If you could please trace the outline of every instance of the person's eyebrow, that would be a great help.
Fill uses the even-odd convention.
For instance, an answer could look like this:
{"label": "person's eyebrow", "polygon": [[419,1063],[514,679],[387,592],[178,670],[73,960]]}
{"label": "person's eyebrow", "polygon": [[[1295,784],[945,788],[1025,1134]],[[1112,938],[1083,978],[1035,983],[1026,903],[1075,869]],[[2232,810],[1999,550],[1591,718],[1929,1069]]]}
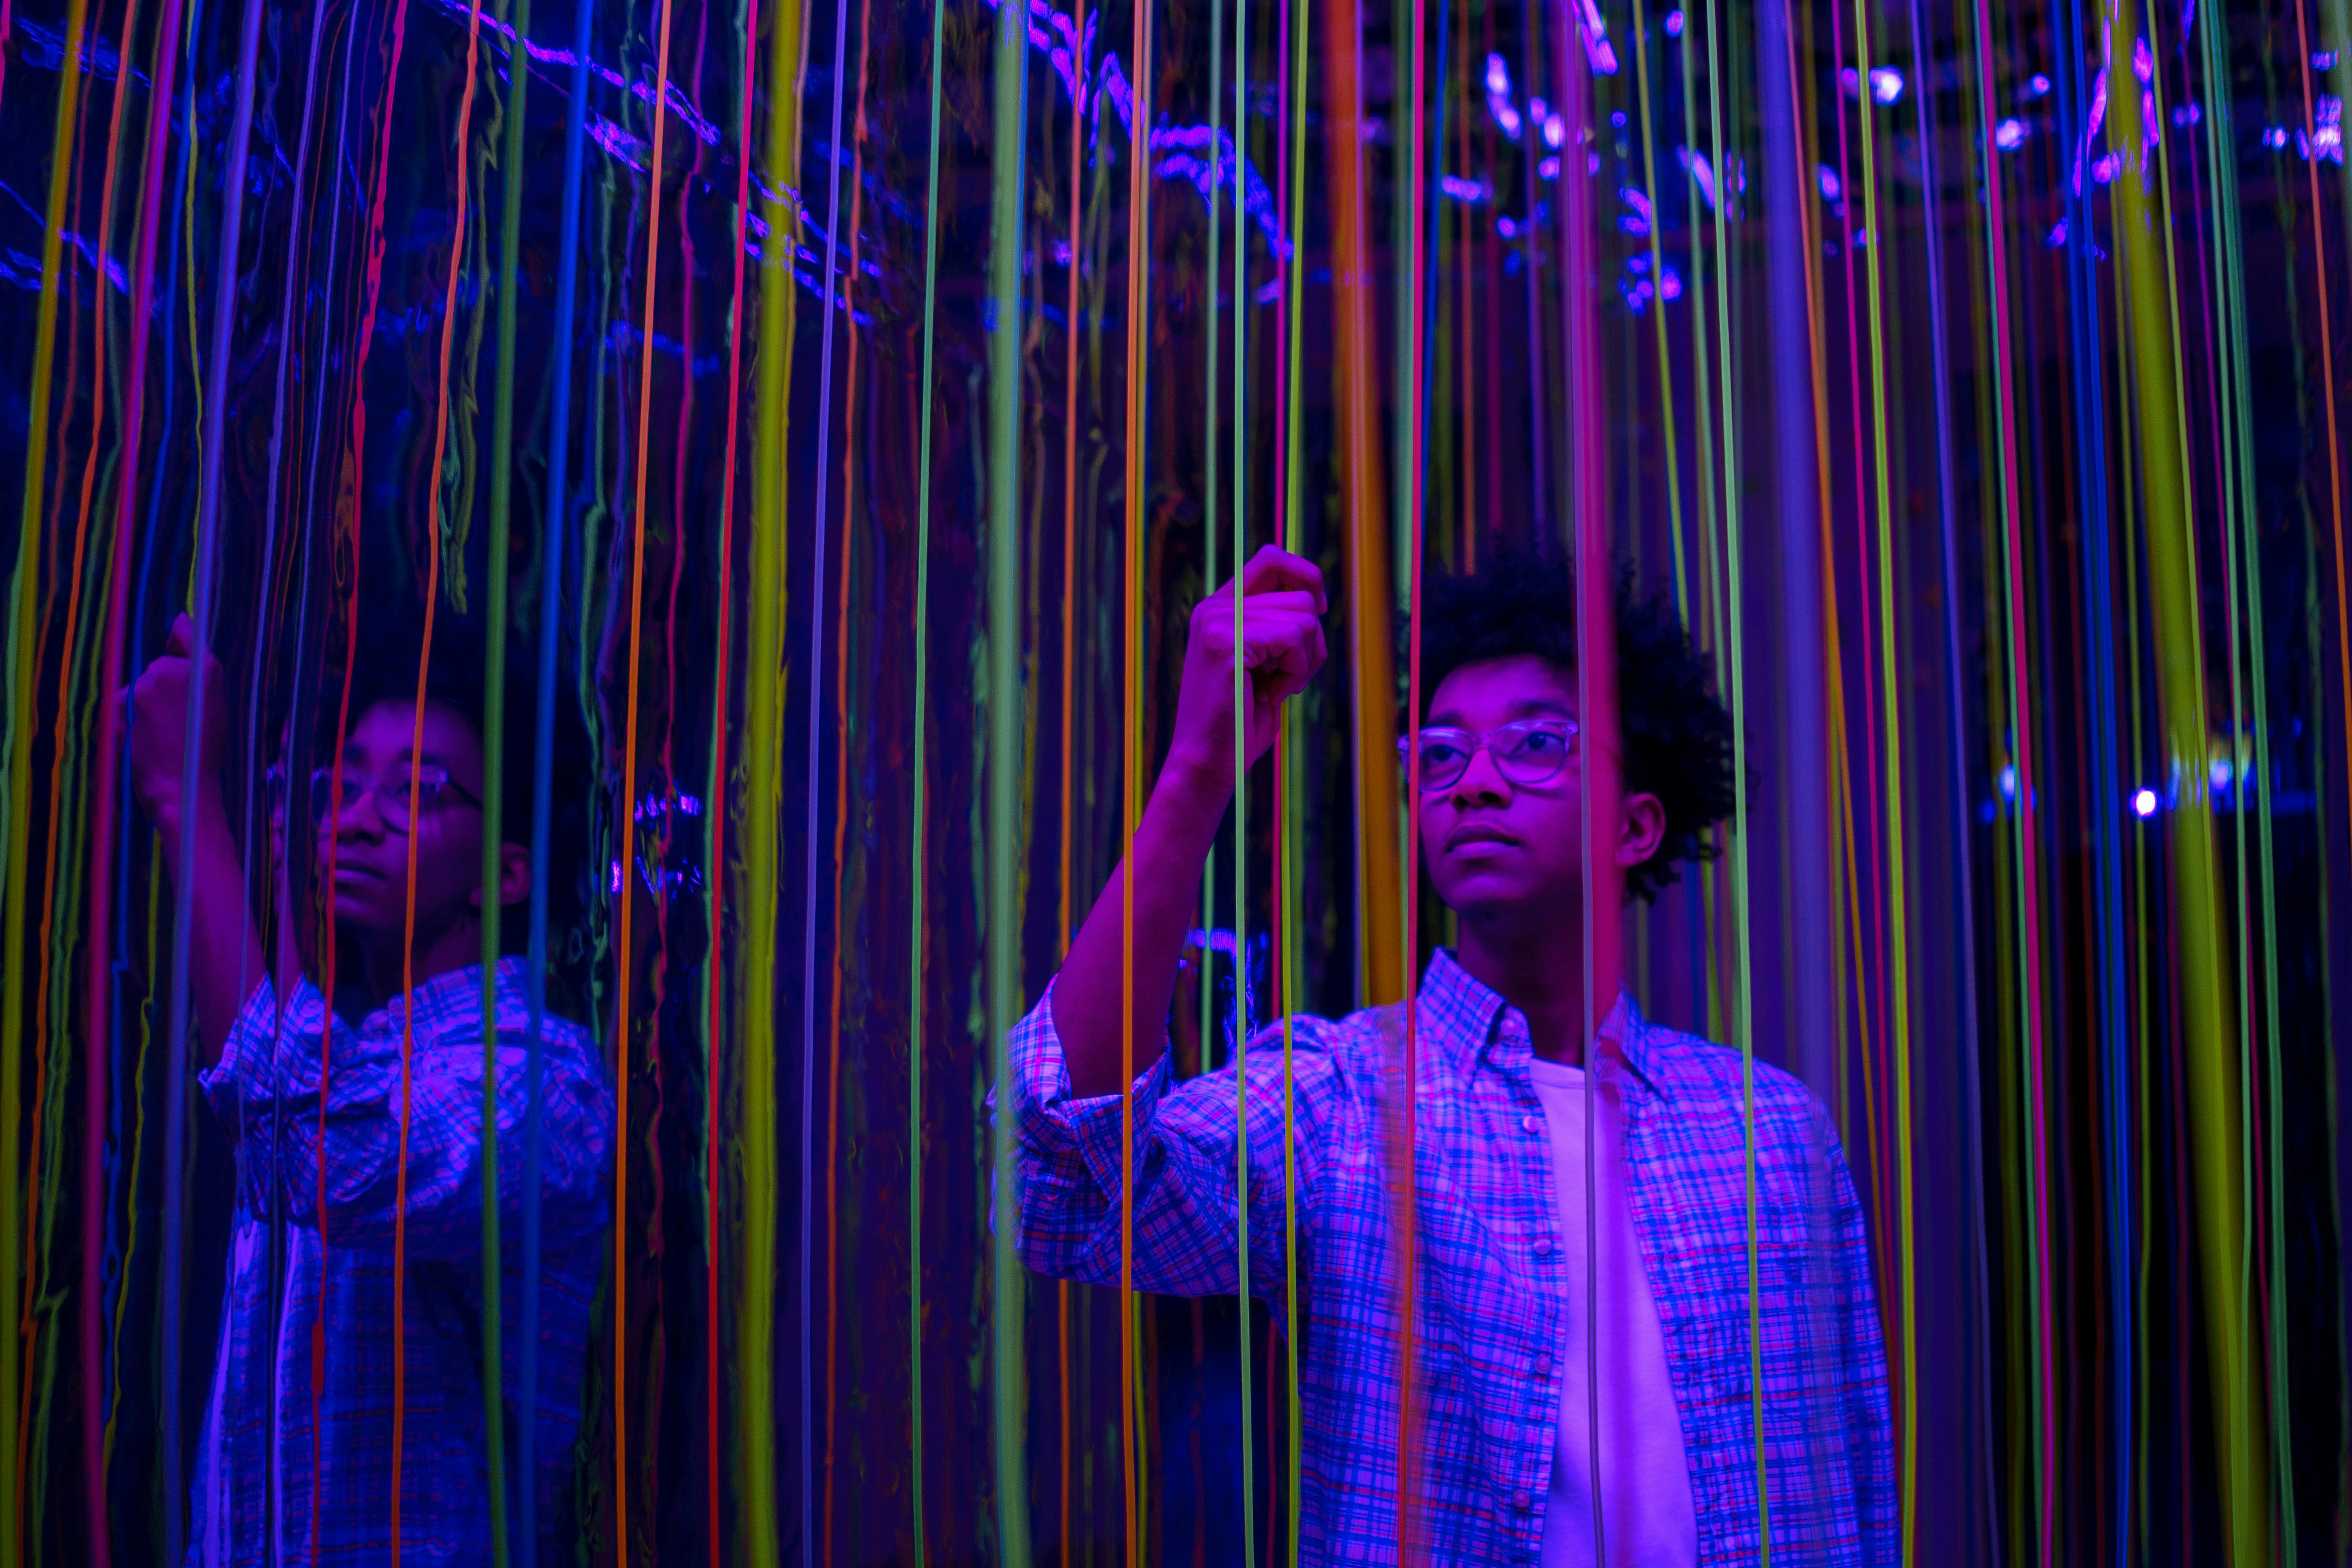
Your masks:
{"label": "person's eyebrow", "polygon": [[1516,718],[1546,717],[1574,718],[1573,707],[1562,699],[1549,696],[1515,699],[1506,710]]}

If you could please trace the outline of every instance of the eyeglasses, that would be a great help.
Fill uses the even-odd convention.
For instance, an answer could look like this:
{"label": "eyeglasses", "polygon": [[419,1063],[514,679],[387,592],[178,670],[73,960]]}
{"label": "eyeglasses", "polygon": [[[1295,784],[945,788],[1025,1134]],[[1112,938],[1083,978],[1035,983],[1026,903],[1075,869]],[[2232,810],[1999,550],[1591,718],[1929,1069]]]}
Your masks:
{"label": "eyeglasses", "polygon": [[1573,720],[1549,718],[1518,721],[1483,733],[1453,727],[1424,728],[1398,742],[1400,755],[1410,768],[1418,746],[1420,787],[1424,794],[1450,788],[1462,778],[1475,752],[1484,747],[1505,779],[1517,784],[1540,784],[1557,777],[1578,749],[1579,724]]}
{"label": "eyeglasses", "polygon": [[[436,811],[447,796],[480,808],[482,801],[451,779],[446,769],[429,763],[413,766],[397,766],[376,777],[346,767],[341,777],[341,804],[347,808],[372,793],[375,796],[379,815],[391,831],[406,833],[413,795],[416,815],[421,818]],[[325,826],[334,812],[335,769],[322,766],[310,774],[309,804],[313,827]],[[284,767],[273,767],[267,775],[274,812],[282,817],[287,803],[288,775]]]}

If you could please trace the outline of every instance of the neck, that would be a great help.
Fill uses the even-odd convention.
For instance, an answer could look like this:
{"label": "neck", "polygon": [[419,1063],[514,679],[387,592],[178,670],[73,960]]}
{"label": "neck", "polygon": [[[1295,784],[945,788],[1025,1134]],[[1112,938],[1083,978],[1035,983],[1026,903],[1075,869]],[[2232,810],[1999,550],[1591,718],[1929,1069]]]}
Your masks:
{"label": "neck", "polygon": [[362,943],[361,957],[370,992],[379,1005],[445,973],[481,961],[481,927],[470,910],[429,921],[419,917],[411,963],[404,963],[403,941],[398,932],[386,939],[371,938]]}
{"label": "neck", "polygon": [[1592,954],[1591,1016],[1587,1020],[1587,963],[1580,910],[1566,918],[1528,923],[1504,918],[1465,914],[1460,918],[1457,958],[1465,972],[1495,991],[1526,1017],[1535,1057],[1570,1066],[1583,1065],[1586,1043],[1615,1002],[1619,983],[1613,954],[1597,949]]}

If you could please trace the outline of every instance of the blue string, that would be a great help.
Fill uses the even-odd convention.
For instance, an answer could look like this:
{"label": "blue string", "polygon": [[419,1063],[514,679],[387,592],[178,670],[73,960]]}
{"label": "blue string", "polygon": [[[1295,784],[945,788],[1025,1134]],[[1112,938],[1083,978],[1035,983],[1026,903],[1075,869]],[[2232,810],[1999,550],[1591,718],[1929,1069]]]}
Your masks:
{"label": "blue string", "polygon": [[[121,813],[116,866],[115,997],[111,1011],[110,1082],[122,1087],[126,1031],[120,985],[130,970],[131,848],[136,818],[134,813]],[[124,668],[143,668],[145,655],[143,636],[156,561],[162,552],[155,548],[169,464],[157,464],[152,479],[144,528],[149,548],[136,552],[140,566]],[[163,407],[156,450],[169,452],[176,413],[176,333],[167,333],[161,368]],[[121,1267],[120,1219],[125,1212],[111,1188],[116,1171],[110,1169],[106,1253],[117,1271]],[[126,1147],[123,1124],[124,1109],[133,1099],[118,1089],[112,1110],[111,1147],[118,1152]],[[162,288],[167,300],[176,289],[179,247],[173,246]],[[127,746],[121,749],[117,787],[128,795],[131,757]],[[109,1359],[107,1395],[110,1411],[121,1379],[118,1366]],[[176,209],[184,179],[184,165],[175,182],[173,202]],[[136,1207],[138,1194],[128,1194],[128,1205]],[[117,1276],[102,1276],[110,1287]],[[168,1172],[164,1192],[173,1190]],[[126,730],[132,716],[125,714]]]}
{"label": "blue string", "polygon": [[[1978,1016],[1972,882],[1964,817],[1951,819],[1958,959],[1961,1088],[1958,1102],[1963,1163],[1969,1174],[1960,1192],[1968,1224],[1969,1248],[1960,1263],[1972,1283],[1961,1310],[1967,1317],[1962,1385],[1972,1390],[1958,1446],[1965,1452],[1972,1428],[1986,1479],[1995,1475],[1990,1409],[1981,1397],[1990,1353],[1982,1337],[1989,1314],[1982,1210],[1975,1195],[1984,1192],[1978,1114]],[[1924,226],[1937,415],[1938,500],[1944,596],[1951,799],[1956,804],[1968,800],[1966,725],[1963,706],[1957,503],[1950,387],[1940,223],[1932,219]],[[1933,93],[1924,89],[1924,66],[1921,89],[1914,93],[1925,189],[1939,190],[1935,158]],[[1986,1555],[1997,1549],[1988,1493],[1979,1486],[1963,1513],[1969,1530],[1962,1550]],[[1907,8],[1913,60],[1928,59],[1920,0],[1911,0]]]}
{"label": "blue string", "polygon": [[[2118,779],[2112,550],[2109,527],[2100,320],[2101,287],[2091,205],[2079,178],[2066,179],[2064,250],[2078,502],[2084,534],[2084,634],[2092,673],[2087,713],[2091,773],[2090,825],[2094,867],[2096,1008],[2100,1043],[2101,1138],[2109,1257],[2108,1300],[2116,1374],[2109,1380],[2116,1432],[2131,1443],[2136,1355],[2131,1293],[2134,1277],[2129,1135],[2131,1121],[2129,1014],[2125,984]],[[2061,49],[2058,73],[2059,121],[2070,146],[2081,146],[2085,129],[2080,52]],[[2114,1468],[2112,1542],[2119,1568],[2130,1546],[2131,1469],[2126,1463]],[[2070,37],[2084,37],[2082,0],[2068,0]]]}
{"label": "blue string", "polygon": [[828,198],[823,285],[824,319],[815,448],[818,454],[812,563],[813,599],[809,624],[810,677],[807,708],[807,778],[803,994],[803,1058],[799,1271],[802,1309],[800,1485],[804,1561],[814,1563],[817,1528],[813,1446],[814,1327],[815,1317],[813,1239],[815,1128],[818,851],[822,798],[825,573],[828,536],[829,440],[834,358],[835,280],[842,162],[841,132],[845,82],[847,0],[836,0],[833,59]]}
{"label": "blue string", "polygon": [[594,0],[577,0],[566,132],[561,252],[553,331],[551,428],[541,595],[532,780],[531,876],[526,982],[527,1001],[525,1144],[522,1185],[522,1252],[516,1407],[520,1415],[514,1486],[519,1489],[513,1560],[517,1568],[535,1568],[538,1541],[538,1394],[542,1240],[541,1178],[544,1149],[542,1039],[545,1016],[555,676],[562,592],[571,405],[588,60],[594,18]]}

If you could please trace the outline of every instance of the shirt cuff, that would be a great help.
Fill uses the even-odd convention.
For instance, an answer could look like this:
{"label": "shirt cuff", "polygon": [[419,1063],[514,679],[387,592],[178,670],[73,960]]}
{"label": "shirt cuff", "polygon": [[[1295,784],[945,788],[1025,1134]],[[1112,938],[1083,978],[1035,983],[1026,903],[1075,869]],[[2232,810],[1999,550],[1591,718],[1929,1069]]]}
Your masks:
{"label": "shirt cuff", "polygon": [[[1121,1191],[1121,1152],[1124,1096],[1118,1091],[1083,1098],[1072,1097],[1065,1052],[1052,1016],[1053,982],[1038,1002],[1013,1030],[1008,1042],[1009,1068],[1015,1096],[1017,1128],[1049,1142],[1066,1140],[1075,1146],[1099,1190],[1113,1196]],[[1172,1063],[1164,1034],[1156,1056],[1132,1083],[1134,1127],[1139,1136],[1149,1123],[1161,1097],[1174,1081]]]}

